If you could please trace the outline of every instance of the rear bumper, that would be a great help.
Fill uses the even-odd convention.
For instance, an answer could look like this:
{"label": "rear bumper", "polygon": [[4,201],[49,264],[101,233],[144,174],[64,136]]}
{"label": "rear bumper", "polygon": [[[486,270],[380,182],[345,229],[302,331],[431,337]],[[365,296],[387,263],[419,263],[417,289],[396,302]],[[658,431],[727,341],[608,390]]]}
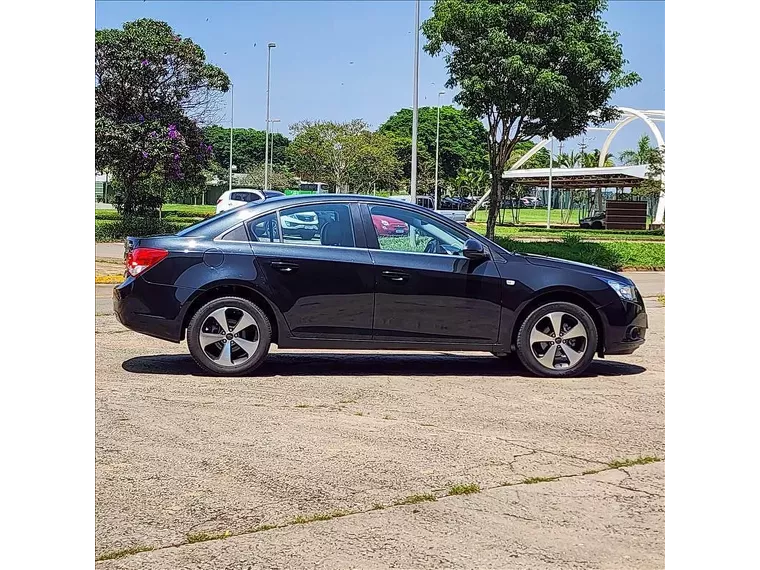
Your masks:
{"label": "rear bumper", "polygon": [[648,324],[648,317],[642,304],[628,302],[622,302],[613,307],[602,308],[601,312],[605,321],[604,348],[601,355],[624,355],[631,354],[641,346],[645,341]]}
{"label": "rear bumper", "polygon": [[128,277],[124,282],[114,288],[113,293],[113,303],[114,311],[119,321],[126,327],[137,332],[160,339],[180,343],[182,336],[182,326],[181,305],[177,297],[177,287],[153,284],[147,282],[140,278]]}

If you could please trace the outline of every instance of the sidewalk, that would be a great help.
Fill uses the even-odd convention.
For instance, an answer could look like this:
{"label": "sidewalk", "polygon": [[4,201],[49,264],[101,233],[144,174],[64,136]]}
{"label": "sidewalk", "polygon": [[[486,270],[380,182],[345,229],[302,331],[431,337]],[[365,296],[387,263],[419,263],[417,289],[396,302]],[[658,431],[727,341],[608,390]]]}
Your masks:
{"label": "sidewalk", "polygon": [[123,260],[124,258],[124,242],[113,242],[109,243],[95,243],[95,258],[109,258]]}

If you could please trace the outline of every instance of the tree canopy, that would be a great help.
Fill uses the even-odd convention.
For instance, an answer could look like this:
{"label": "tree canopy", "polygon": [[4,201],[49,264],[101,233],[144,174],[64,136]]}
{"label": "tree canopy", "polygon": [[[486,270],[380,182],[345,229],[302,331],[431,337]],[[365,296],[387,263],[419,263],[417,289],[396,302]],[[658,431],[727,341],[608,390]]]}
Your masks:
{"label": "tree canopy", "polygon": [[288,148],[288,154],[294,170],[302,179],[326,183],[339,192],[349,187],[367,191],[377,183],[391,184],[396,177],[398,166],[392,139],[381,133],[371,132],[367,124],[361,118],[343,123],[328,121],[302,121],[290,126],[291,132],[294,137]]}
{"label": "tree canopy", "polygon": [[[449,180],[455,179],[460,169],[484,169],[488,167],[487,152],[487,133],[482,123],[469,117],[462,111],[451,106],[442,106],[440,120],[439,157],[439,178]],[[438,107],[420,107],[418,118],[418,153],[424,149],[434,164]],[[411,149],[412,109],[401,109],[390,117],[378,130],[381,133],[393,136],[401,140],[408,139]],[[410,177],[411,155],[401,162],[406,177]]]}
{"label": "tree canopy", "polygon": [[[253,129],[235,128],[233,132],[233,163],[237,168],[237,172],[248,172],[253,168],[263,164],[265,156],[265,131]],[[230,128],[214,125],[203,128],[205,138],[212,147],[214,158],[223,169],[229,168]],[[279,133],[270,133],[270,143],[273,157],[270,153],[270,160],[277,165],[285,165],[287,161],[287,150],[290,140]]]}
{"label": "tree canopy", "polygon": [[443,52],[449,76],[447,87],[461,89],[454,98],[472,118],[484,118],[487,123],[487,143],[492,189],[486,235],[493,238],[501,196],[501,175],[516,145],[536,137],[547,137],[550,133],[562,140],[581,134],[589,124],[602,124],[617,118],[619,114],[609,103],[614,91],[639,82],[638,74],[623,71],[626,63],[616,33],[610,32],[601,16],[607,6],[606,0],[436,0],[432,9],[433,15],[421,26],[428,41],[424,49],[433,56]]}
{"label": "tree canopy", "polygon": [[111,171],[120,190],[120,200],[116,203],[125,214],[136,213],[151,189],[145,187],[150,180],[167,180],[174,186],[203,184],[202,171],[208,166],[213,148],[206,142],[198,123],[212,116],[217,94],[228,91],[230,78],[219,68],[207,63],[202,49],[188,38],[182,39],[166,23],[149,19],[141,19],[123,24],[123,29],[96,30],[95,38],[96,169]]}

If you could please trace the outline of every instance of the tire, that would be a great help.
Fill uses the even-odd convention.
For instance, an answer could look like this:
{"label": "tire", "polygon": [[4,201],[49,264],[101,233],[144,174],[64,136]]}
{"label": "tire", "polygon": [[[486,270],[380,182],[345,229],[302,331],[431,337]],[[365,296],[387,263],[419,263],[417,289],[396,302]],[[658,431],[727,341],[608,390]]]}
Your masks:
{"label": "tire", "polygon": [[[189,322],[187,336],[189,351],[196,362],[202,369],[215,375],[228,376],[237,376],[251,373],[265,360],[270,348],[272,332],[271,324],[267,316],[257,305],[246,299],[235,297],[222,297],[211,301],[200,308]],[[243,328],[238,328],[242,320]]]}
{"label": "tire", "polygon": [[591,229],[604,229],[602,222],[598,221],[594,221],[591,225]]}
{"label": "tire", "polygon": [[[572,377],[583,373],[592,361],[597,348],[598,332],[593,319],[583,308],[569,302],[556,302],[543,305],[532,311],[519,327],[516,343],[518,357],[525,367],[538,376],[557,378]],[[554,328],[559,323],[560,335],[555,334]]]}

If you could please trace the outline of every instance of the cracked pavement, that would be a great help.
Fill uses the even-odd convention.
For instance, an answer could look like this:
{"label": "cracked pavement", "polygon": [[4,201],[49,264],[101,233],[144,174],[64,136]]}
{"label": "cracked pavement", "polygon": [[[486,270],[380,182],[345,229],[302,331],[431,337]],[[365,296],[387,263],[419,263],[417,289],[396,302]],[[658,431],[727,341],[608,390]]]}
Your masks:
{"label": "cracked pavement", "polygon": [[[98,568],[387,568],[504,568],[660,568],[664,566],[664,461],[609,470],[607,462],[644,456],[664,457],[664,307],[647,298],[650,326],[645,346],[633,355],[596,360],[583,378],[564,380],[538,379],[489,355],[478,353],[401,353],[273,351],[268,361],[251,378],[216,378],[203,375],[182,346],[128,332],[112,317],[105,302],[96,300],[96,556],[134,547],[151,547],[155,550],[97,563]],[[363,511],[344,517],[250,533],[260,525],[285,525],[294,518],[336,511]],[[436,493],[438,501],[390,507],[394,501],[417,493]],[[444,497],[450,485],[477,483],[483,491],[473,495]],[[227,533],[233,537],[186,545],[188,533]],[[559,476],[557,481],[520,485],[526,478]]]}

